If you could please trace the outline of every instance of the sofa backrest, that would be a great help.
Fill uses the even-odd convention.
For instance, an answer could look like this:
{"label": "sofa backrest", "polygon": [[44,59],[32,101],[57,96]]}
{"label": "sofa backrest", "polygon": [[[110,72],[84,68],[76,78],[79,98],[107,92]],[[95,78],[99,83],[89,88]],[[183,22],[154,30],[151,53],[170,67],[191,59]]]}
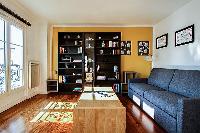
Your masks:
{"label": "sofa backrest", "polygon": [[194,98],[200,98],[200,71],[194,70],[175,70],[175,72],[171,82],[169,86],[169,91],[182,95],[187,97]]}
{"label": "sofa backrest", "polygon": [[168,90],[169,85],[171,81],[175,70],[173,69],[156,68],[155,68],[153,69],[152,70],[148,79],[148,84],[162,88],[166,90]]}

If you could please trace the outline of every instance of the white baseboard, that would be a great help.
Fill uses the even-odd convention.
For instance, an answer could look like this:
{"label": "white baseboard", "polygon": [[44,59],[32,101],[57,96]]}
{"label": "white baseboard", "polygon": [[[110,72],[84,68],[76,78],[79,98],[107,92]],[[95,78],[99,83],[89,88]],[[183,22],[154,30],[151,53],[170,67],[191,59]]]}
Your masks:
{"label": "white baseboard", "polygon": [[5,111],[18,104],[24,101],[33,97],[39,93],[37,92],[33,93],[31,95],[22,97],[16,100],[13,100],[6,104],[0,108],[0,113],[4,112]]}

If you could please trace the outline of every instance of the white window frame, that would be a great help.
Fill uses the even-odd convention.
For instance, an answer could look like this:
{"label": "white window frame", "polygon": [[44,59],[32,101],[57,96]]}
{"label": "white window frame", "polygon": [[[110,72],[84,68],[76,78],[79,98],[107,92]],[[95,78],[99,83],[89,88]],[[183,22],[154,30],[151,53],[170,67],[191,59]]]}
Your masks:
{"label": "white window frame", "polygon": [[[27,68],[26,66],[27,62],[25,55],[26,55],[26,25],[12,16],[1,10],[0,11],[0,15],[1,19],[2,19],[7,22],[6,28],[8,29],[6,35],[7,39],[5,39],[5,42],[10,45],[5,45],[5,53],[8,53],[6,54],[5,55],[6,73],[6,75],[5,82],[6,80],[5,87],[5,92],[1,93],[0,94],[1,95],[15,91],[19,90],[26,89],[25,87],[27,86],[27,77],[28,77],[26,72]],[[23,62],[22,79],[22,86],[17,88],[12,89],[11,86],[11,54],[10,44],[11,44],[8,38],[10,39],[10,26],[12,25],[18,28],[23,31]],[[9,42],[6,42],[7,41]]]}

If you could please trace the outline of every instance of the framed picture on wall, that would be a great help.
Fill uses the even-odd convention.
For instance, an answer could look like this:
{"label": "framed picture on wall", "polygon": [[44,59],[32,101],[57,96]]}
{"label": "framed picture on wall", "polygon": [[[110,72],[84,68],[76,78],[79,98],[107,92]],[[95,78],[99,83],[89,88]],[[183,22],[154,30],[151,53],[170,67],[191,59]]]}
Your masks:
{"label": "framed picture on wall", "polygon": [[194,41],[194,24],[192,25],[182,29],[175,32],[175,46],[185,45],[186,44],[193,43]]}
{"label": "framed picture on wall", "polygon": [[156,38],[156,49],[163,48],[163,47],[167,47],[168,43],[168,34],[168,33],[161,36]]}
{"label": "framed picture on wall", "polygon": [[131,55],[131,41],[121,41],[121,55]]}
{"label": "framed picture on wall", "polygon": [[138,55],[141,56],[145,56],[149,55],[149,41],[138,41]]}

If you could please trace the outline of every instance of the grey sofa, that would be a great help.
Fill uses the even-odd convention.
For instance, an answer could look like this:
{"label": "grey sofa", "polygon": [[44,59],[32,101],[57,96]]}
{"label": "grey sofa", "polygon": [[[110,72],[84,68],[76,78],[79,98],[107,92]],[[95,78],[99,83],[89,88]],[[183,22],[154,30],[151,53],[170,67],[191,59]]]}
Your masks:
{"label": "grey sofa", "polygon": [[171,69],[153,68],[148,79],[130,79],[128,85],[128,96],[135,101],[134,97],[140,100],[136,102],[141,108],[149,114],[145,109],[145,105],[153,109],[153,114],[152,118],[161,126],[168,132],[173,133],[195,133],[200,132],[200,71],[194,70],[177,70]]}

